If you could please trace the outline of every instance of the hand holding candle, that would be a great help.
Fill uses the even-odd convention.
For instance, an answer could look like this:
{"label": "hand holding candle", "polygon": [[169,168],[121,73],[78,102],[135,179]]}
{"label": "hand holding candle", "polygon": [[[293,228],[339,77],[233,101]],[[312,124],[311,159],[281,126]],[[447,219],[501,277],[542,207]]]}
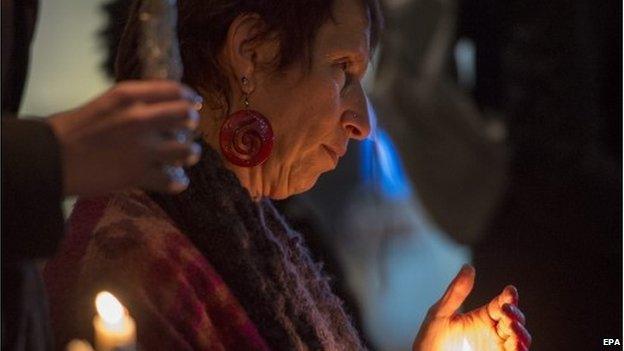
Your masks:
{"label": "hand holding candle", "polygon": [[518,300],[518,294],[514,286],[508,286],[497,296],[486,305],[464,314],[457,312],[471,291],[474,284],[475,272],[473,266],[465,265],[451,283],[441,299],[431,307],[414,342],[413,351],[525,351],[529,349],[531,338],[524,326],[525,318],[517,306]]}

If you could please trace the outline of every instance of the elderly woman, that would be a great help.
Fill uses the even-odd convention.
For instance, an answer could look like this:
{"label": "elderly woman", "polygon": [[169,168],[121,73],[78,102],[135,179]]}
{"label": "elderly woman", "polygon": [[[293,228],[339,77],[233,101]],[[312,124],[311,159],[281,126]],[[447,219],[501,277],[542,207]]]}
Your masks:
{"label": "elderly woman", "polygon": [[[137,190],[79,200],[69,221],[70,232],[58,257],[45,268],[55,330],[59,346],[76,337],[90,337],[94,295],[101,290],[110,290],[122,300],[137,321],[138,341],[145,350],[358,350],[365,348],[319,267],[309,256],[298,234],[289,229],[268,199],[281,199],[311,188],[321,173],[332,170],[345,152],[349,139],[364,139],[370,131],[361,81],[378,38],[380,17],[375,0],[253,1],[217,0],[188,0],[179,2],[179,37],[185,82],[204,96],[200,126],[204,154],[195,167],[189,168],[190,187],[177,196],[156,195]],[[459,349],[467,344],[474,350],[526,350],[530,342],[521,312],[517,308],[517,294],[512,286],[481,308],[463,315],[457,311],[473,285],[474,269],[465,266],[442,297],[431,309],[413,345],[414,351]],[[135,5],[121,43],[117,64],[119,80],[137,78],[141,70],[136,50],[140,23]]]}

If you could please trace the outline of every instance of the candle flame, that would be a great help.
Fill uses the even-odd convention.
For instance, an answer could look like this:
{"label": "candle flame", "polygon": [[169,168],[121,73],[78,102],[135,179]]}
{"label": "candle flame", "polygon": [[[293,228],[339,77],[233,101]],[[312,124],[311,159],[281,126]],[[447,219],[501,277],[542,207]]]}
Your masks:
{"label": "candle flame", "polygon": [[119,323],[122,319],[125,313],[125,308],[114,295],[106,291],[102,291],[96,296],[95,303],[97,311],[101,318],[107,323],[111,324],[115,324]]}
{"label": "candle flame", "polygon": [[461,351],[472,351],[472,348],[468,342],[466,338],[463,339],[462,347]]}

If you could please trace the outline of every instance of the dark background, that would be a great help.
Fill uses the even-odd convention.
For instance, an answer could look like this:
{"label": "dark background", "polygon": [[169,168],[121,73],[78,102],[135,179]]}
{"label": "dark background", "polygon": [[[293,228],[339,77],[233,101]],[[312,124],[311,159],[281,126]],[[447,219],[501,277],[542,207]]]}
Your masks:
{"label": "dark background", "polygon": [[528,326],[534,338],[533,350],[603,350],[602,338],[621,338],[622,326],[622,100],[622,46],[622,1],[511,1],[479,0],[461,2],[460,35],[472,38],[477,45],[477,83],[474,96],[479,105],[506,111],[511,157],[507,189],[483,240],[474,246],[474,262],[480,277],[472,301],[482,301],[500,289],[499,282],[512,280],[521,292],[520,306],[528,316]]}

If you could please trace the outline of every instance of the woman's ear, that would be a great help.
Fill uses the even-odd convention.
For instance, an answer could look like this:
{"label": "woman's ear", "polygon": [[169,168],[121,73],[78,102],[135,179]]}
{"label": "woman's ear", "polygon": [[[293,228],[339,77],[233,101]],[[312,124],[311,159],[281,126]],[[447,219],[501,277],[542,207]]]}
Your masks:
{"label": "woman's ear", "polygon": [[[234,80],[238,82],[242,91],[249,93],[253,92],[257,83],[256,77],[258,72],[273,66],[278,53],[279,47],[276,38],[272,37],[270,33],[266,33],[266,24],[258,14],[244,14],[237,17],[231,24],[228,31],[224,47],[223,54],[224,63],[229,69],[234,76]],[[246,84],[242,85],[242,77],[248,78]]]}

